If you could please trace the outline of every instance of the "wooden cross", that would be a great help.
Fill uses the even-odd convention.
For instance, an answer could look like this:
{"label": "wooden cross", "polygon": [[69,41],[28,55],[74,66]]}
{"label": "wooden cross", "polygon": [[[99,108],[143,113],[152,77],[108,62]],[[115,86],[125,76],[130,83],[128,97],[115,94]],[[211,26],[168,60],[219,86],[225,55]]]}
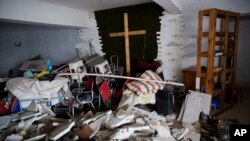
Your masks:
{"label": "wooden cross", "polygon": [[126,13],[124,13],[124,32],[120,32],[112,33],[109,34],[110,37],[117,37],[124,36],[125,38],[125,47],[126,63],[126,71],[128,76],[132,75],[131,74],[130,69],[131,71],[130,66],[130,56],[129,41],[129,36],[134,35],[141,35],[146,34],[146,30],[145,30],[129,31],[128,24],[128,14]]}

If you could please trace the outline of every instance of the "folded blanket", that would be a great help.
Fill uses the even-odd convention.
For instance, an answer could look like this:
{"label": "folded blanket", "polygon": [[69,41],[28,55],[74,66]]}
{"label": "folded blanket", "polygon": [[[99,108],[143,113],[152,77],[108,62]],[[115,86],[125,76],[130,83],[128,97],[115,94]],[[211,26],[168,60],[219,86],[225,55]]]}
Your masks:
{"label": "folded blanket", "polygon": [[[151,93],[155,93],[160,89],[161,91],[164,87],[164,85],[165,84],[161,83],[146,81],[140,81],[137,80],[130,82],[126,85],[128,89],[132,91],[136,94],[139,95],[143,95]],[[150,70],[147,70],[147,71],[143,73],[143,74],[139,77],[143,79],[154,80],[162,81],[162,79],[154,72]]]}

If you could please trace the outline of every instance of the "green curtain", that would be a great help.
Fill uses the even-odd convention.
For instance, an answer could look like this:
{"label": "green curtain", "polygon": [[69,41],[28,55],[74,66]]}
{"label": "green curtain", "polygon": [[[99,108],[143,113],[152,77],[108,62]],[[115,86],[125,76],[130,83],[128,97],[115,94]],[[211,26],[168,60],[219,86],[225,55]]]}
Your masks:
{"label": "green curtain", "polygon": [[99,29],[99,33],[102,38],[103,50],[106,54],[105,57],[110,63],[110,57],[113,55],[119,55],[119,66],[123,66],[126,71],[125,48],[125,42],[124,37],[109,37],[109,33],[116,32],[124,32],[124,20],[123,13],[128,13],[128,22],[130,31],[139,30],[146,30],[146,35],[142,35],[130,36],[129,39],[131,67],[131,73],[133,77],[138,72],[138,63],[140,59],[142,59],[149,62],[156,58],[157,52],[156,32],[160,31],[160,25],[159,18],[162,14],[163,10],[161,7],[154,3],[147,3],[143,4],[118,8],[99,11],[96,11],[95,14],[97,22]]}

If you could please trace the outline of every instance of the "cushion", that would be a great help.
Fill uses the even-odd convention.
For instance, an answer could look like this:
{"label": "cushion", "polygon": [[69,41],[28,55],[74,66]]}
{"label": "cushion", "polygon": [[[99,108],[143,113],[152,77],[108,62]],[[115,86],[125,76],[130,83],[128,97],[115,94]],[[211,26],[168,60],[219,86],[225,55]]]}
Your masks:
{"label": "cushion", "polygon": [[[156,93],[160,88],[161,90],[163,89],[165,84],[161,83],[154,82],[148,81],[142,81],[137,80],[127,83],[126,87],[135,93],[135,94],[139,95],[143,95],[151,93]],[[148,70],[142,74],[139,78],[151,80],[155,80],[162,81],[162,79],[154,72],[150,70]]]}

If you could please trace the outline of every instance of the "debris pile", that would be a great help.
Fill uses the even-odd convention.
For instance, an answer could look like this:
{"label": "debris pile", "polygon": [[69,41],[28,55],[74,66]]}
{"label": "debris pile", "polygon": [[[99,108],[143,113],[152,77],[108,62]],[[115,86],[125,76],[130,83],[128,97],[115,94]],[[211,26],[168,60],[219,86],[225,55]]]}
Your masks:
{"label": "debris pile", "polygon": [[70,115],[66,118],[59,118],[54,115],[52,111],[48,110],[44,104],[42,107],[40,103],[32,102],[28,108],[28,111],[1,117],[1,122],[4,121],[0,128],[1,132],[0,140],[24,140],[28,141],[41,140],[93,140],[101,141],[106,140],[128,140],[133,141],[142,140],[165,140],[174,141],[183,139],[189,133],[190,129],[186,128],[179,128],[174,125],[175,119],[176,118],[175,114],[166,117],[158,115],[155,111],[150,112],[137,107],[129,107],[126,109],[121,109],[114,111],[109,110],[104,112],[100,112],[93,114],[93,112],[89,111],[85,113],[77,114],[74,118]]}
{"label": "debris pile", "polygon": [[[184,101],[183,110],[184,108],[184,114],[179,113],[179,118],[181,117],[182,121],[178,121],[177,117],[175,113],[169,115],[163,116],[142,106],[125,106],[113,111],[109,110],[107,111],[94,113],[90,111],[83,113],[78,112],[73,118],[68,111],[66,117],[62,118],[57,115],[46,106],[46,104],[34,101],[27,107],[28,111],[15,114],[6,115],[0,117],[0,140],[13,141],[19,141],[23,140],[27,141],[44,140],[58,140],[62,141],[79,140],[94,140],[98,141],[109,140],[147,141],[190,141],[209,140],[214,141],[220,139],[225,140],[229,140],[229,125],[237,121],[223,120],[218,120],[202,111],[201,112],[198,119],[193,123],[184,122],[185,116],[185,110],[187,110],[191,97],[200,97],[201,102],[205,100],[201,95],[201,97],[193,93],[193,94],[186,97],[190,97]],[[194,114],[192,119],[196,119],[196,114]]]}

